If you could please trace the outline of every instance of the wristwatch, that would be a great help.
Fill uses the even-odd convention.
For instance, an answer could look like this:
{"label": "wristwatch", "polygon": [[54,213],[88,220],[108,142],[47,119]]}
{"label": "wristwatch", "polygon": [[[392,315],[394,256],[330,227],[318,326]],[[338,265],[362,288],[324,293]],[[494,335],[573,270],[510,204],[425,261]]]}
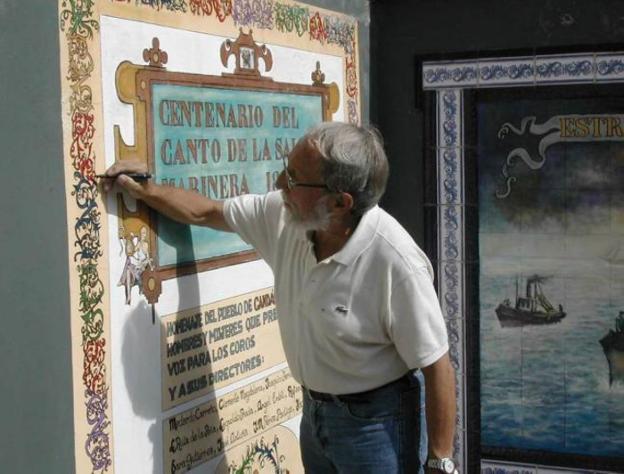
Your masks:
{"label": "wristwatch", "polygon": [[434,469],[439,470],[447,474],[457,474],[457,471],[455,463],[452,458],[443,458],[439,459],[435,458],[431,458],[427,460],[427,467]]}

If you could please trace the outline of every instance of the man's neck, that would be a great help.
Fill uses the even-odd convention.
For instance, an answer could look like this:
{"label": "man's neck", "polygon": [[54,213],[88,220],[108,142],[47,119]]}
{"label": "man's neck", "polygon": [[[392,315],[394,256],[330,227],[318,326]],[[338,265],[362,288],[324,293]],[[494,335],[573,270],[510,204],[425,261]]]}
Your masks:
{"label": "man's neck", "polygon": [[358,224],[360,219],[354,219],[350,217],[348,220],[341,222],[332,221],[326,230],[315,230],[311,238],[313,239],[315,255],[318,262],[322,261],[338,252],[344,247],[351,236],[354,232]]}

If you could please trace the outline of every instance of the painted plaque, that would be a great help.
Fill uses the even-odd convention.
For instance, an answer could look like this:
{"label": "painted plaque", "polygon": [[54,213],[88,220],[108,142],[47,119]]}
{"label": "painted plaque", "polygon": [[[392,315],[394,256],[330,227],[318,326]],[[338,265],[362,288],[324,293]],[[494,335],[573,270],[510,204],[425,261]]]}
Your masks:
{"label": "painted plaque", "polygon": [[191,400],[280,364],[285,360],[277,321],[278,317],[272,287],[162,317],[161,322],[161,343],[162,405],[165,410]]}
{"label": "painted plaque", "polygon": [[[242,194],[262,194],[275,189],[275,181],[283,166],[282,162],[307,129],[323,120],[322,96],[269,91],[241,90],[167,83],[153,83],[151,94],[151,114],[153,125],[153,169],[157,182],[192,190],[212,199],[222,200]],[[194,226],[184,233],[181,225],[159,216],[157,227],[157,266],[162,267],[193,262],[251,250],[250,246],[236,236],[202,227]]]}
{"label": "painted plaque", "polygon": [[[239,462],[236,450],[231,462],[227,455],[229,450],[294,417],[302,411],[302,395],[300,385],[292,379],[289,371],[285,369],[214,400],[178,414],[163,421],[163,441],[166,448],[164,455],[164,468],[166,473],[184,472],[225,453],[226,463],[235,465]],[[266,439],[269,445],[273,440],[268,435]],[[284,471],[272,470],[278,473]],[[243,469],[244,465],[237,468]]]}

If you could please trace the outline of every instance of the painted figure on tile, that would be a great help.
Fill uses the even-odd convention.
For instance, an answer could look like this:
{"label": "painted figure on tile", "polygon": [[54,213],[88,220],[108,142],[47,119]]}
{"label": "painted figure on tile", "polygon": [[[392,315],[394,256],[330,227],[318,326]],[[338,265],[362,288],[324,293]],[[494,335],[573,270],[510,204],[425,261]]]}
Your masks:
{"label": "painted figure on tile", "polygon": [[153,262],[150,253],[147,228],[142,225],[138,236],[131,232],[127,238],[123,227],[120,232],[120,242],[122,246],[122,251],[126,254],[126,259],[118,285],[124,287],[125,291],[126,304],[131,304],[131,293],[132,287],[139,286],[139,293],[143,294],[141,276],[144,270],[149,267],[153,271]]}

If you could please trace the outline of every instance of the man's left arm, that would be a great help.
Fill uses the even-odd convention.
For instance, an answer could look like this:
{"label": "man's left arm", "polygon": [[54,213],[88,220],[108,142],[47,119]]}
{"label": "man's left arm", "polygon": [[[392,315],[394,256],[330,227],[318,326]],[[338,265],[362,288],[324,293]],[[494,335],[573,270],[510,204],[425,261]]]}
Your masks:
{"label": "man's left arm", "polygon": [[[422,369],[425,379],[425,396],[429,454],[429,458],[447,458],[453,456],[453,445],[456,417],[456,400],[455,373],[450,361],[448,351],[434,363]],[[432,472],[440,472],[433,470],[428,470]]]}

